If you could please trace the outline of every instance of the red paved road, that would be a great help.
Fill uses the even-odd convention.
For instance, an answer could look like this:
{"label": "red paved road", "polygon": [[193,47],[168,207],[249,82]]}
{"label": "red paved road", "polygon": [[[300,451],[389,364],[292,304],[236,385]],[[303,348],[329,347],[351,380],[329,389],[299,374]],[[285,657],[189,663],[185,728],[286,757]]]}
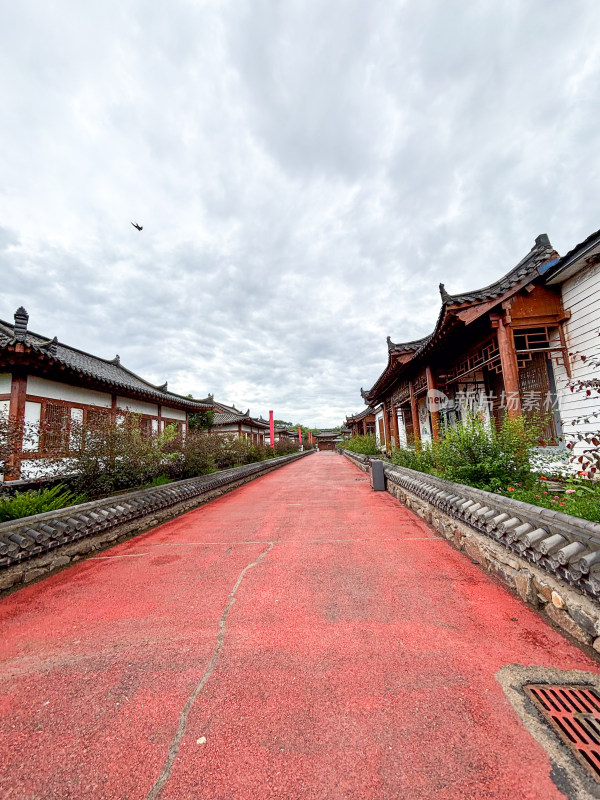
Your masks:
{"label": "red paved road", "polygon": [[599,671],[587,657],[385,493],[372,493],[363,474],[337,454],[321,453],[274,472],[202,508],[9,597],[1,602],[3,679],[1,698],[2,798],[163,800],[279,798],[406,800],[410,798],[524,798],[552,800],[563,796],[550,780],[549,757],[523,726],[494,676],[502,666],[513,663]]}

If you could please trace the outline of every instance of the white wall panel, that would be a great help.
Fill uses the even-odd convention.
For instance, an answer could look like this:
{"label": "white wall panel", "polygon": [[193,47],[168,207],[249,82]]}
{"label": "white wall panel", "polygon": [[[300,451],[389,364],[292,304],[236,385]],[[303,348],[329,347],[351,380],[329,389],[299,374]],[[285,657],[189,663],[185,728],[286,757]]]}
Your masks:
{"label": "white wall panel", "polygon": [[96,391],[48,380],[34,376],[28,376],[27,381],[27,394],[52,399],[58,399],[70,402],[93,405],[107,408],[111,408],[111,394]]}
{"label": "white wall panel", "polygon": [[23,451],[36,452],[39,448],[40,429],[39,431],[41,416],[41,403],[37,402],[26,401],[25,406],[24,421],[25,425],[23,445]]}
{"label": "white wall panel", "polygon": [[158,405],[134,399],[122,397],[118,396],[116,402],[117,408],[130,411],[131,412],[155,416],[158,416]]}
{"label": "white wall panel", "polygon": [[12,375],[9,373],[0,373],[0,394],[7,394],[11,392]]}
{"label": "white wall panel", "polygon": [[168,407],[162,406],[161,412],[161,416],[166,418],[186,422],[186,412],[178,409],[173,409]]}

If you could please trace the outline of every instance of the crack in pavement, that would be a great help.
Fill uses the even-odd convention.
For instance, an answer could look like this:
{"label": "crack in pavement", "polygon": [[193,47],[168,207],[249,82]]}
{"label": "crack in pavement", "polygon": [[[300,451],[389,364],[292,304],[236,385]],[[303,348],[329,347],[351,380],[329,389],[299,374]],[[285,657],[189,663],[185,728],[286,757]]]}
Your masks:
{"label": "crack in pavement", "polygon": [[228,597],[227,603],[219,621],[219,630],[216,646],[212,658],[200,680],[189,697],[181,713],[177,729],[170,746],[164,766],[158,778],[147,796],[145,800],[157,800],[171,775],[174,762],[178,752],[181,741],[186,732],[187,720],[197,697],[204,687],[216,667],[225,639],[227,616],[235,601],[235,595],[247,571],[259,564],[262,560],[273,548],[275,542],[271,541],[268,547],[252,562],[244,567]]}

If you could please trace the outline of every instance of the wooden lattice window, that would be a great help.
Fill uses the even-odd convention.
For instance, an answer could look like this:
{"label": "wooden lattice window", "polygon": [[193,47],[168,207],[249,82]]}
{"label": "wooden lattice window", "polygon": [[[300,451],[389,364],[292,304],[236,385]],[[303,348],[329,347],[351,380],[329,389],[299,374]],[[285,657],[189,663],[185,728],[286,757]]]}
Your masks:
{"label": "wooden lattice window", "polygon": [[45,422],[43,440],[43,450],[46,452],[59,452],[65,447],[68,441],[68,436],[69,406],[47,402],[45,410]]}
{"label": "wooden lattice window", "polygon": [[86,424],[88,428],[95,430],[101,429],[108,419],[108,410],[103,408],[89,408],[86,413]]}
{"label": "wooden lattice window", "polygon": [[150,438],[153,432],[152,427],[152,419],[144,417],[140,418],[140,431],[142,436]]}
{"label": "wooden lattice window", "polygon": [[557,441],[557,429],[553,406],[549,370],[551,366],[545,352],[535,352],[529,354],[529,359],[519,371],[519,384],[522,412],[524,416],[535,420],[545,416],[547,422],[542,433],[542,437],[546,443],[553,443]]}

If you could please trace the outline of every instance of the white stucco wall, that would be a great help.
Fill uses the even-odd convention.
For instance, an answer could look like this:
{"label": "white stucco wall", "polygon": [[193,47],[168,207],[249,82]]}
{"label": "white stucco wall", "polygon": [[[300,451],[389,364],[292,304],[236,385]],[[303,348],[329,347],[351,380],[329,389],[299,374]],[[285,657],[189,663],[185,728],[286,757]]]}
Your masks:
{"label": "white stucco wall", "polygon": [[93,405],[106,408],[111,408],[112,398],[110,394],[73,386],[63,383],[48,380],[34,376],[28,376],[27,381],[27,394],[52,399],[58,399],[70,402]]}
{"label": "white stucco wall", "polygon": [[[600,327],[600,265],[596,264],[576,274],[562,285],[563,304],[565,311],[570,311],[571,316],[565,326],[568,351],[592,358],[600,358],[600,338],[598,334]],[[565,434],[574,431],[573,419],[595,412],[600,412],[600,395],[594,393],[588,398],[584,392],[571,392],[567,385],[568,377],[564,367],[555,365],[554,369],[560,414]],[[584,380],[595,376],[597,372],[591,365],[576,357],[572,361],[572,378],[576,380]],[[583,432],[592,432],[600,430],[600,417],[590,420],[589,424],[581,423],[576,427]],[[586,445],[578,445],[575,452],[580,452]]]}
{"label": "white stucco wall", "polygon": [[429,412],[427,406],[427,396],[418,399],[418,410],[420,433],[421,441],[424,443],[432,441],[432,436]]}
{"label": "white stucco wall", "polygon": [[186,422],[186,412],[181,410],[162,406],[161,411],[161,416],[165,418]]}
{"label": "white stucco wall", "polygon": [[24,432],[23,449],[24,452],[36,452],[39,448],[39,442],[40,432],[39,428],[41,417],[41,403],[38,402],[26,401],[24,418],[25,428]]}
{"label": "white stucco wall", "polygon": [[[378,447],[383,448],[385,447],[385,441],[382,440],[380,436],[380,428],[379,421],[382,420],[383,422],[383,412],[381,409],[376,411],[375,416],[375,430],[376,440]],[[385,425],[383,429],[385,437]]]}
{"label": "white stucco wall", "polygon": [[0,394],[9,394],[11,391],[12,375],[9,373],[0,373]]}
{"label": "white stucco wall", "polygon": [[403,413],[398,409],[397,417],[398,421],[398,425],[399,447],[406,448],[408,443],[407,444],[407,439],[406,430]]}
{"label": "white stucco wall", "polygon": [[127,410],[131,412],[136,413],[154,416],[158,416],[158,405],[134,399],[117,396],[116,404],[118,409]]}

